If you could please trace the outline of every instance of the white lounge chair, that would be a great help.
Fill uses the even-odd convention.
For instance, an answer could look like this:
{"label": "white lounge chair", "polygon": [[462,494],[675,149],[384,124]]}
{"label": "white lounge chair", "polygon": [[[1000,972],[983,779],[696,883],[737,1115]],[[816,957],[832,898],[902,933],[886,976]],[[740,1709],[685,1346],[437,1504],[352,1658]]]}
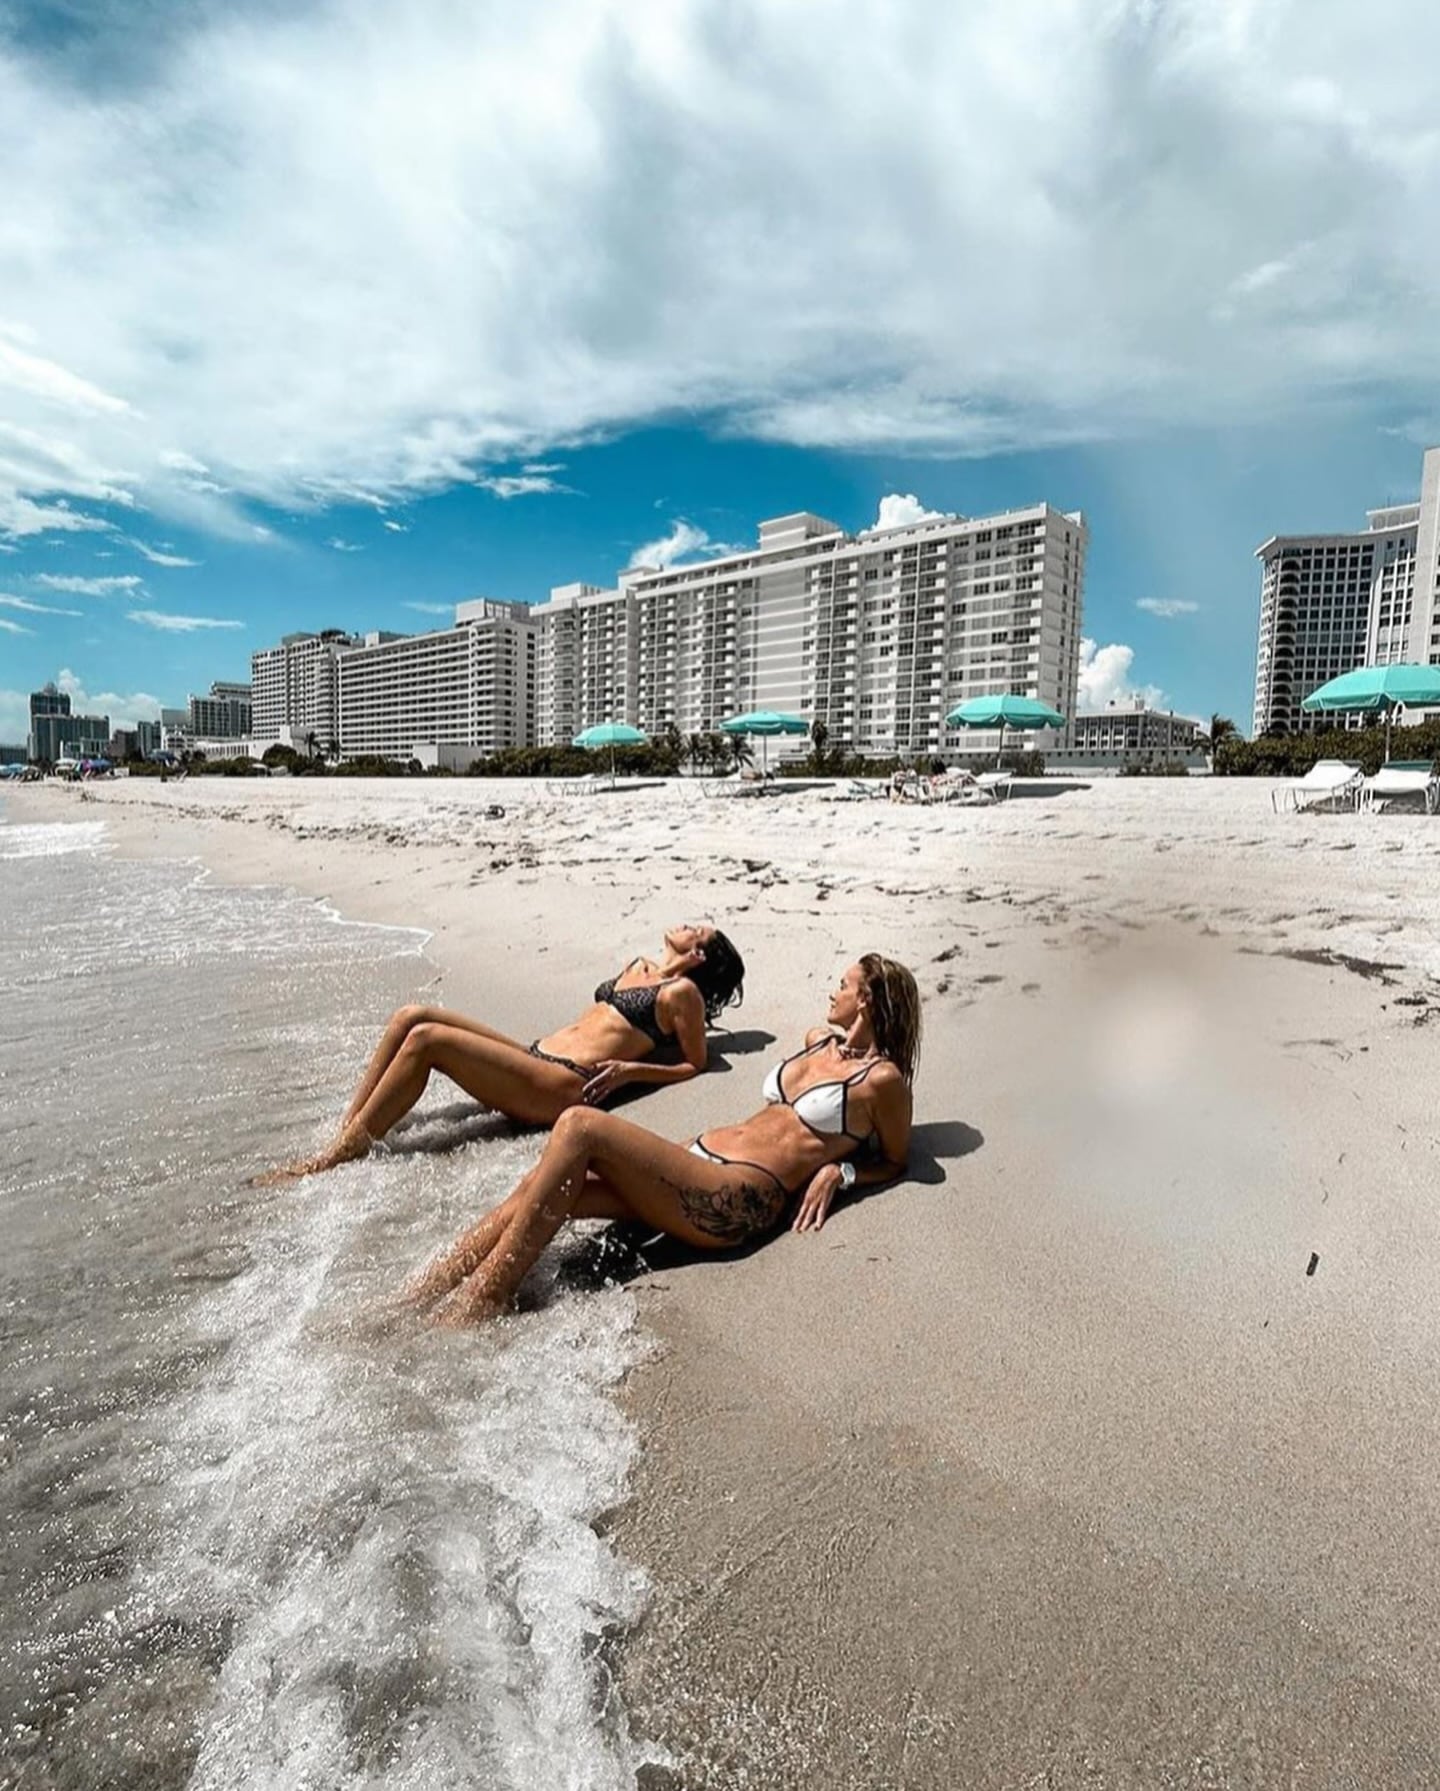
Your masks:
{"label": "white lounge chair", "polygon": [[589,796],[601,789],[610,789],[613,781],[609,773],[591,773],[563,779],[546,781],[546,793],[553,797]]}
{"label": "white lounge chair", "polygon": [[1320,760],[1301,778],[1279,786],[1272,791],[1272,808],[1276,813],[1288,808],[1294,812],[1313,809],[1354,807],[1364,776],[1356,762]]}
{"label": "white lounge chair", "polygon": [[1427,761],[1402,761],[1384,764],[1373,777],[1365,779],[1358,796],[1359,807],[1366,812],[1374,812],[1394,799],[1418,796],[1423,800],[1426,814],[1433,814],[1440,799],[1440,778],[1435,765]]}
{"label": "white lounge chair", "polygon": [[976,780],[976,787],[994,800],[1001,800],[1010,795],[1015,772],[1009,770],[997,769],[980,773]]}

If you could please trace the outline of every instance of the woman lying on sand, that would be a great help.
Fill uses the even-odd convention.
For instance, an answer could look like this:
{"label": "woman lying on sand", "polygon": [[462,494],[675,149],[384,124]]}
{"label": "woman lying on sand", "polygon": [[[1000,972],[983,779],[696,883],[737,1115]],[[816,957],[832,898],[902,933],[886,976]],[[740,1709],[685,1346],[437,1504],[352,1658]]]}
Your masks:
{"label": "woman lying on sand", "polygon": [[911,1089],[919,1053],[921,1011],[915,979],[905,967],[874,953],[846,969],[830,1002],[826,1025],[810,1031],[801,1050],[772,1068],[764,1085],[765,1107],[748,1119],[678,1146],[614,1115],[576,1107],[559,1117],[538,1163],[503,1204],[483,1218],[425,1273],[412,1292],[421,1305],[452,1296],[443,1316],[459,1324],[503,1311],[545,1246],[569,1218],[639,1221],[701,1249],[729,1248],[778,1224],[791,1200],[800,1197],[792,1230],[820,1230],[839,1190],[880,1184],[903,1174],[909,1151],[912,1111]]}
{"label": "woman lying on sand", "polygon": [[[714,926],[691,924],[667,932],[659,961],[639,957],[595,990],[594,1002],[573,1023],[528,1046],[483,1024],[443,1008],[408,1006],[392,1015],[334,1142],[324,1152],[257,1177],[258,1185],[269,1185],[324,1170],[365,1155],[419,1100],[433,1070],[439,1070],[479,1102],[525,1124],[549,1124],[580,1102],[596,1103],[627,1083],[669,1084],[684,1081],[705,1070],[708,1054],[706,1029],[726,1006],[743,998],[744,963],[732,943]],[[680,1061],[666,1065],[649,1061],[653,1053],[674,1047]]]}

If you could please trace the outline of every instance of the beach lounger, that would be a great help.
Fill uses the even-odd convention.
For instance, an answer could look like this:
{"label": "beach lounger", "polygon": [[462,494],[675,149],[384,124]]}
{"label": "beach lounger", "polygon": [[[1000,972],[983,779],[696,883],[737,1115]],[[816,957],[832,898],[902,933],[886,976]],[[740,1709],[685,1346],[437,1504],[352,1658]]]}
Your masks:
{"label": "beach lounger", "polygon": [[1435,765],[1427,761],[1400,761],[1384,764],[1373,777],[1365,779],[1359,793],[1359,807],[1366,812],[1382,810],[1394,799],[1418,796],[1423,800],[1426,814],[1433,814],[1440,799],[1440,778]]}
{"label": "beach lounger", "polygon": [[1272,791],[1272,807],[1276,813],[1288,808],[1294,812],[1329,808],[1340,809],[1354,807],[1364,776],[1355,762],[1320,760],[1302,778],[1279,786]]}
{"label": "beach lounger", "polygon": [[857,779],[848,779],[840,783],[832,790],[826,793],[821,799],[830,802],[853,802],[885,800],[890,792],[885,784],[866,784]]}
{"label": "beach lounger", "polygon": [[1015,772],[1008,770],[998,769],[980,773],[976,780],[977,788],[995,801],[1002,800],[1010,794]]}
{"label": "beach lounger", "polygon": [[587,796],[594,794],[597,790],[610,788],[612,781],[608,773],[578,775],[574,777],[547,781],[546,790],[548,795],[556,797]]}

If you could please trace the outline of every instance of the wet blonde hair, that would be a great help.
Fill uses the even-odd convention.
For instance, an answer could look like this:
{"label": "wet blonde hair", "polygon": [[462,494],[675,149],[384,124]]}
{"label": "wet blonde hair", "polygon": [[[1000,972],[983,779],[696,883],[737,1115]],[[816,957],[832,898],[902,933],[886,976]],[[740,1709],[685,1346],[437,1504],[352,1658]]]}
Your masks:
{"label": "wet blonde hair", "polygon": [[912,973],[905,966],[878,953],[867,953],[858,960],[867,993],[872,1028],[879,1052],[894,1064],[908,1083],[913,1082],[919,1061],[922,1025],[921,1003],[918,988]]}

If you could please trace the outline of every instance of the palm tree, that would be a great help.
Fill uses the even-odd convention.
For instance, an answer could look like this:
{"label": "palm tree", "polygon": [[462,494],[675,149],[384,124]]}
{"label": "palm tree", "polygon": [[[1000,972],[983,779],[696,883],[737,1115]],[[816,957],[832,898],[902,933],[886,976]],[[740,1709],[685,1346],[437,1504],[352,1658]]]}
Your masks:
{"label": "palm tree", "polygon": [[1228,739],[1238,738],[1238,730],[1233,720],[1217,713],[1211,715],[1209,730],[1209,744],[1208,749],[1213,767],[1216,749]]}
{"label": "palm tree", "polygon": [[308,756],[312,759],[319,755],[321,742],[318,735],[313,729],[306,734],[303,742]]}

